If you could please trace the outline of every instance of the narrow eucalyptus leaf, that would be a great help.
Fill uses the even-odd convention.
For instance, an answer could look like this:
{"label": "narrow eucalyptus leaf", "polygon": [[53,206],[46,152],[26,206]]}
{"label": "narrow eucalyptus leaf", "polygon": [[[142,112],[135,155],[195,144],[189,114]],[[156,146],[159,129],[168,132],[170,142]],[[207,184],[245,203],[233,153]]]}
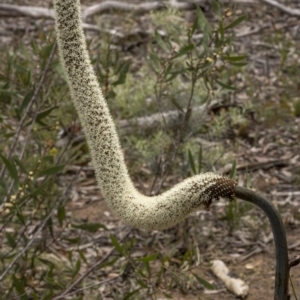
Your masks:
{"label": "narrow eucalyptus leaf", "polygon": [[159,34],[157,30],[155,30],[154,35],[154,37],[159,46],[166,52],[169,52],[169,50],[162,38],[160,34]]}
{"label": "narrow eucalyptus leaf", "polygon": [[26,281],[22,280],[20,280],[14,275],[12,276],[13,280],[13,286],[16,290],[19,295],[25,294],[25,289],[24,285]]}
{"label": "narrow eucalyptus leaf", "polygon": [[42,194],[42,193],[48,185],[48,181],[46,181],[39,186],[39,187],[34,190],[28,195],[26,196],[28,197],[32,197]]}
{"label": "narrow eucalyptus leaf", "polygon": [[233,86],[228,85],[216,79],[214,80],[222,87],[226,89],[232,90],[236,90],[238,89]]}
{"label": "narrow eucalyptus leaf", "polygon": [[81,267],[81,261],[78,259],[76,262],[72,275],[73,278],[77,275]]}
{"label": "narrow eucalyptus leaf", "polygon": [[127,300],[131,298],[133,296],[140,291],[141,288],[140,288],[138,289],[137,289],[125,295],[125,298],[124,296],[123,300]]}
{"label": "narrow eucalyptus leaf", "polygon": [[242,67],[247,65],[249,63],[245,62],[230,62],[230,66],[231,65],[239,67]]}
{"label": "narrow eucalyptus leaf", "polygon": [[112,243],[117,251],[122,255],[123,255],[124,250],[123,248],[119,243],[114,235],[111,235],[110,238]]}
{"label": "narrow eucalyptus leaf", "polygon": [[40,54],[41,58],[48,59],[50,55],[51,51],[52,53],[53,46],[56,44],[54,43],[51,44],[46,46],[40,51]]}
{"label": "narrow eucalyptus leaf", "polygon": [[190,166],[194,174],[197,174],[194,160],[193,156],[190,150],[188,150],[188,157]]}
{"label": "narrow eucalyptus leaf", "polygon": [[22,161],[20,161],[18,157],[14,156],[16,157],[13,157],[14,162],[18,165],[20,169],[24,174],[28,174],[28,172],[25,167]]}
{"label": "narrow eucalyptus leaf", "polygon": [[169,299],[173,299],[173,296],[170,294],[165,293],[167,292],[163,292],[164,296]]}
{"label": "narrow eucalyptus leaf", "polygon": [[230,174],[230,176],[229,177],[233,179],[236,177],[236,162],[235,159],[232,165],[232,168]]}
{"label": "narrow eucalyptus leaf", "polygon": [[224,28],[225,30],[228,29],[235,27],[245,20],[247,18],[245,17],[247,16],[243,15],[239,17],[232,22]]}
{"label": "narrow eucalyptus leaf", "polygon": [[202,153],[202,148],[201,144],[199,149],[198,156],[198,173],[201,173],[202,167],[202,162],[203,158]]}
{"label": "narrow eucalyptus leaf", "polygon": [[11,248],[13,248],[17,245],[15,240],[13,236],[8,232],[5,232],[5,236],[7,240],[8,244]]}
{"label": "narrow eucalyptus leaf", "polygon": [[51,167],[47,169],[43,170],[41,170],[38,174],[38,176],[49,175],[47,176],[51,175],[56,174],[60,172],[64,169],[65,166],[63,165],[56,165],[58,166]]}
{"label": "narrow eucalyptus leaf", "polygon": [[0,156],[8,171],[10,175],[15,181],[18,186],[19,181],[18,174],[16,167],[12,159],[10,162],[6,157],[4,157],[1,153]]}
{"label": "narrow eucalyptus leaf", "polygon": [[35,92],[31,90],[31,91],[28,92],[25,96],[20,106],[19,110],[20,114],[27,106],[32,98],[32,97],[34,93]]}
{"label": "narrow eucalyptus leaf", "polygon": [[60,205],[57,210],[57,214],[58,220],[60,224],[61,227],[63,223],[63,222],[65,219],[66,213],[65,215],[65,210],[64,206]]}
{"label": "narrow eucalyptus leaf", "polygon": [[158,253],[153,253],[155,254],[152,254],[148,256],[136,259],[139,261],[146,262],[147,262],[155,260],[158,256]]}
{"label": "narrow eucalyptus leaf", "polygon": [[126,80],[126,78],[130,65],[130,63],[129,62],[125,62],[120,71],[119,70],[119,75],[118,79],[114,82],[111,84],[115,86],[117,85],[124,84]]}
{"label": "narrow eucalyptus leaf", "polygon": [[194,34],[195,30],[197,29],[199,25],[199,21],[198,17],[196,17],[193,23],[192,29],[191,30],[191,34]]}
{"label": "narrow eucalyptus leaf", "polygon": [[80,257],[84,262],[84,263],[88,264],[88,262],[83,252],[84,251],[78,250],[78,252],[80,256]]}
{"label": "narrow eucalyptus leaf", "polygon": [[47,116],[54,110],[58,108],[58,106],[56,106],[49,108],[44,110],[44,111],[38,113],[36,118],[36,122],[39,122]]}
{"label": "narrow eucalyptus leaf", "polygon": [[174,98],[171,94],[169,98],[172,103],[176,108],[182,112],[184,112],[184,111],[180,105],[175,98]]}
{"label": "narrow eucalyptus leaf", "polygon": [[47,222],[48,223],[46,223],[52,238],[54,238],[54,237],[53,222],[51,217],[50,217]]}
{"label": "narrow eucalyptus leaf", "polygon": [[219,22],[219,26],[220,40],[223,41],[224,40],[224,36],[225,32],[223,25],[223,22],[221,21]]}
{"label": "narrow eucalyptus leaf", "polygon": [[107,228],[103,225],[99,223],[84,223],[86,224],[81,224],[77,225],[73,224],[72,227],[75,228],[91,232],[93,233],[97,231],[101,228],[105,229]]}
{"label": "narrow eucalyptus leaf", "polygon": [[193,273],[192,273],[198,281],[200,283],[207,289],[210,290],[214,290],[214,286],[208,282],[204,279],[198,276],[197,274]]}
{"label": "narrow eucalyptus leaf", "polygon": [[194,49],[195,49],[195,45],[193,44],[189,44],[184,46],[178,51],[178,53],[174,55],[174,58],[177,58],[186,54],[190,52]]}
{"label": "narrow eucalyptus leaf", "polygon": [[226,60],[230,62],[237,62],[242,60],[242,61],[248,58],[247,57],[246,55],[241,55],[239,56],[223,56],[223,59]]}

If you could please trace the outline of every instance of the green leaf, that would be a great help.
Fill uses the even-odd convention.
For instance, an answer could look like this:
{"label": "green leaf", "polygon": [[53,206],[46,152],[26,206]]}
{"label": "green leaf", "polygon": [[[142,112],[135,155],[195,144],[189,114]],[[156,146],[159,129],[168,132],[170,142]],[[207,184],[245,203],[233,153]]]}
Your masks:
{"label": "green leaf", "polygon": [[86,224],[82,224],[78,225],[72,224],[72,227],[86,231],[93,233],[99,230],[100,228],[107,229],[105,226],[99,223],[84,223]]}
{"label": "green leaf", "polygon": [[202,146],[200,145],[198,156],[198,173],[201,173],[202,167],[202,161],[203,157],[202,152]]}
{"label": "green leaf", "polygon": [[123,299],[124,300],[128,300],[129,299],[138,292],[139,292],[141,288],[135,290],[131,292],[128,293],[128,295],[127,293]]}
{"label": "green leaf", "polygon": [[18,173],[14,163],[13,160],[9,161],[6,157],[4,157],[1,153],[0,156],[7,169],[10,174],[10,175],[15,181],[16,185],[20,184],[19,183]]}
{"label": "green leaf", "polygon": [[83,252],[84,251],[78,250],[79,255],[82,260],[87,264],[88,264],[88,262]]}
{"label": "green leaf", "polygon": [[166,294],[168,293],[163,292],[164,296],[169,299],[173,299],[173,296],[170,294]]}
{"label": "green leaf", "polygon": [[119,70],[117,71],[119,75],[118,79],[114,82],[111,84],[115,86],[117,85],[124,84],[126,79],[127,74],[130,66],[130,62],[125,62]]}
{"label": "green leaf", "polygon": [[[7,140],[15,135],[15,133],[8,133],[6,134],[7,133],[3,134],[3,137]],[[0,101],[1,103],[1,99]]]}
{"label": "green leaf", "polygon": [[28,174],[28,172],[23,164],[23,162],[19,160],[19,158],[15,156],[13,158],[14,162],[18,165],[20,169],[24,174]]}
{"label": "green leaf", "polygon": [[76,262],[74,269],[72,273],[72,277],[74,278],[78,273],[81,267],[81,261],[78,259]]}
{"label": "green leaf", "polygon": [[165,71],[163,75],[165,79],[171,72],[172,74],[172,71],[174,67],[173,63],[169,62],[168,61],[167,69],[166,67]]}
{"label": "green leaf", "polygon": [[54,109],[58,108],[58,106],[53,106],[55,107],[51,107],[42,111],[43,112],[39,112],[36,117],[36,122],[41,122],[42,118],[43,119],[51,113]]}
{"label": "green leaf", "polygon": [[63,170],[64,166],[65,165],[59,165],[43,170],[41,170],[38,174],[38,176],[51,175],[58,173]]}
{"label": "green leaf", "polygon": [[247,59],[247,56],[245,55],[240,55],[238,56],[223,56],[223,59],[226,60],[230,62],[236,62]]}
{"label": "green leaf", "polygon": [[197,17],[199,20],[199,24],[201,29],[203,33],[203,39],[202,39],[201,43],[204,47],[208,45],[209,43],[210,38],[212,31],[211,27],[208,22],[199,6],[196,7],[197,13]]}
{"label": "green leaf", "polygon": [[145,262],[149,262],[154,260],[158,257],[158,253],[154,253],[154,254],[149,255],[145,257],[139,258],[137,258],[137,261]]}
{"label": "green leaf", "polygon": [[47,221],[47,223],[46,224],[48,228],[52,238],[54,238],[53,223],[51,216]]}
{"label": "green leaf", "polygon": [[39,257],[37,257],[38,260],[44,264],[48,266],[53,267],[54,265],[54,263],[49,260]]}
{"label": "green leaf", "polygon": [[34,190],[28,195],[27,194],[28,199],[30,197],[38,196],[36,195],[42,194],[42,193],[47,186],[48,186],[48,182],[46,181],[39,186],[39,187]]}
{"label": "green leaf", "polygon": [[211,0],[211,5],[215,13],[219,16],[221,15],[221,11],[223,10],[223,6],[224,6],[222,2],[214,1],[216,0]]}
{"label": "green leaf", "polygon": [[99,269],[109,266],[111,266],[115,264],[115,263],[119,258],[117,257],[111,260],[107,261],[106,261],[99,265],[98,268]]}
{"label": "green leaf", "polygon": [[65,236],[64,240],[65,240],[72,244],[80,244],[81,242],[81,238],[80,237],[72,238],[66,238]]}
{"label": "green leaf", "polygon": [[294,102],[293,107],[294,105],[294,113],[296,117],[300,117],[300,100],[296,100],[298,101]]}
{"label": "green leaf", "polygon": [[153,51],[149,53],[149,58],[150,56],[151,61],[149,61],[149,65],[151,69],[152,69],[155,74],[159,73],[158,72],[158,70],[161,66],[160,60],[156,53]]}
{"label": "green leaf", "polygon": [[53,44],[47,45],[40,51],[40,57],[46,59],[48,59],[52,51],[53,47],[55,44],[56,43],[51,43]]}
{"label": "green leaf", "polygon": [[215,81],[222,87],[229,90],[236,90],[238,89],[234,87],[226,84],[220,81],[215,78]]}
{"label": "green leaf", "polygon": [[123,255],[124,251],[123,247],[121,246],[114,235],[110,235],[110,238],[112,243],[117,251],[122,255]]}
{"label": "green leaf", "polygon": [[45,155],[47,156],[44,156],[41,158],[43,162],[46,162],[53,163],[53,156],[49,155]]}
{"label": "green leaf", "polygon": [[21,104],[19,109],[19,113],[21,114],[23,110],[27,107],[30,101],[31,100],[34,93],[34,91],[32,90],[28,92],[25,96]]}
{"label": "green leaf", "polygon": [[232,168],[229,176],[230,178],[235,179],[236,177],[236,162],[235,159],[232,165]]}
{"label": "green leaf", "polygon": [[25,289],[24,284],[26,284],[26,280],[24,277],[23,280],[19,280],[15,275],[12,276],[13,280],[13,286],[19,295],[21,295],[25,294]]}
{"label": "green leaf", "polygon": [[190,150],[188,150],[188,157],[190,166],[192,170],[195,175],[197,174],[194,160],[193,156]]}
{"label": "green leaf", "polygon": [[199,19],[200,18],[196,17],[193,23],[192,29],[191,30],[191,34],[194,34],[195,30],[198,28],[199,24]]}
{"label": "green leaf", "polygon": [[160,34],[159,34],[157,30],[155,30],[154,35],[154,37],[159,46],[164,50],[164,51],[169,52],[169,50],[162,38]]}
{"label": "green leaf", "polygon": [[27,74],[29,71],[27,69],[20,65],[16,64],[14,64],[15,69],[20,73],[25,74]]}
{"label": "green leaf", "polygon": [[228,29],[235,27],[246,19],[246,15],[243,15],[239,17],[224,28],[225,30]]}
{"label": "green leaf", "polygon": [[186,54],[190,52],[195,49],[195,45],[191,43],[191,44],[186,45],[181,48],[173,58],[177,58]]}
{"label": "green leaf", "polygon": [[172,103],[176,108],[182,112],[184,112],[184,111],[180,105],[177,101],[172,95],[168,95],[168,97]]}
{"label": "green leaf", "polygon": [[143,288],[145,289],[148,288],[148,285],[143,281],[137,278],[136,279],[137,283]]}
{"label": "green leaf", "polygon": [[220,38],[222,42],[224,39],[225,29],[224,31],[223,23],[221,20],[219,23],[219,28]]}
{"label": "green leaf", "polygon": [[202,10],[197,4],[196,8],[198,21],[200,26],[202,30],[203,31],[207,25],[208,23],[208,22],[202,11]]}
{"label": "green leaf", "polygon": [[248,63],[246,62],[230,62],[230,65],[240,67],[246,66]]}
{"label": "green leaf", "polygon": [[17,245],[15,240],[14,238],[10,233],[6,232],[5,231],[5,236],[7,240],[9,246],[12,248],[16,247],[16,245]]}
{"label": "green leaf", "polygon": [[65,215],[65,210],[64,206],[60,205],[61,206],[58,206],[57,210],[57,214],[58,220],[60,224],[61,227],[63,225],[63,221],[65,220],[66,213]]}
{"label": "green leaf", "polygon": [[[20,215],[20,211],[19,213],[18,211],[16,215],[20,222],[25,226],[26,224],[26,222],[24,217],[21,213]],[[25,234],[24,237],[26,237]]]}
{"label": "green leaf", "polygon": [[193,273],[192,273],[198,281],[200,283],[207,289],[210,290],[214,290],[214,286],[208,282],[204,279],[198,276],[197,274]]}

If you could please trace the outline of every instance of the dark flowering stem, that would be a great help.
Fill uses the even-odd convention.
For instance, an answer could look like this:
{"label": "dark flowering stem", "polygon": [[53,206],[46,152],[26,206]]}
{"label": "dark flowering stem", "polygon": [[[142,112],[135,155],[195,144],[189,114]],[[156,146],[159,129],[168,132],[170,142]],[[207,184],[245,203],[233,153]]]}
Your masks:
{"label": "dark flowering stem", "polygon": [[268,218],[270,222],[274,238],[276,256],[275,287],[274,296],[274,300],[285,300],[289,299],[288,290],[289,267],[287,243],[286,236],[283,224],[280,216],[277,210],[272,203],[267,200],[253,191],[239,186],[235,187],[235,196],[248,202],[252,203],[260,208],[264,211]]}

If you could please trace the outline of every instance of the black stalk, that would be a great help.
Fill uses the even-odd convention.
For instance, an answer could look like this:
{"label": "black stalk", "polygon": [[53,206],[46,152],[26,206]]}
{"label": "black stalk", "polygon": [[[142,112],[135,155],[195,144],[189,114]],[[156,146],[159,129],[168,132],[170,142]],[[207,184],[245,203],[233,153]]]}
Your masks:
{"label": "black stalk", "polygon": [[276,257],[275,285],[274,296],[274,300],[289,300],[288,289],[289,267],[288,256],[288,252],[286,236],[283,224],[279,213],[272,203],[267,200],[253,191],[239,186],[235,187],[235,196],[248,202],[252,203],[260,208],[264,211],[268,218],[270,222],[274,238]]}

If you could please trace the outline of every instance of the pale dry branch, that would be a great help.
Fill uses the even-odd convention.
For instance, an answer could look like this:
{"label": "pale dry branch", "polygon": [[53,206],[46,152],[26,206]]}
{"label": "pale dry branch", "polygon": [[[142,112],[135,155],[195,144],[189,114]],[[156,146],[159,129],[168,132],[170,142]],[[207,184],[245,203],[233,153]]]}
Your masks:
{"label": "pale dry branch", "polygon": [[53,9],[38,7],[28,6],[24,6],[5,4],[0,4],[0,15],[9,15],[16,16],[14,15],[21,16],[26,16],[36,18],[40,18],[44,17],[49,18],[54,18],[54,13]]}
{"label": "pale dry branch", "polygon": [[[196,5],[200,5],[204,2],[201,0],[197,0],[186,3],[185,2],[169,1],[158,1],[148,2],[140,4],[132,4],[127,2],[111,1],[105,1],[101,3],[93,5],[82,10],[83,21],[87,19],[87,18],[99,13],[108,12],[115,10],[130,12],[141,13],[166,8],[175,8],[181,10],[188,10],[195,9]],[[0,15],[5,16],[9,15],[14,16],[26,16],[36,18],[54,18],[54,14],[53,9],[31,6],[23,6],[7,4],[0,4]],[[229,1],[229,0],[225,2],[233,2],[236,4],[254,4],[256,0],[239,0]]]}
{"label": "pale dry branch", "polygon": [[300,16],[300,9],[291,8],[287,7],[280,3],[274,0],[260,0],[263,1],[265,3],[275,7],[284,12],[292,16]]}
{"label": "pale dry branch", "polygon": [[[173,129],[180,124],[186,113],[187,113],[185,108],[183,111],[175,110],[168,111],[161,113],[157,113],[147,116],[116,121],[117,127],[123,134],[129,134],[135,132],[152,132],[158,128],[164,127],[168,129]],[[198,106],[192,108],[192,114],[188,124],[197,123],[198,125],[207,121],[207,118],[203,118],[204,112],[211,109],[218,103],[216,99],[207,106],[206,104]],[[56,147],[60,148],[66,146],[71,142],[73,144],[77,144],[83,142],[85,138],[81,133],[78,135],[71,133],[66,132],[59,137],[56,143]]]}

